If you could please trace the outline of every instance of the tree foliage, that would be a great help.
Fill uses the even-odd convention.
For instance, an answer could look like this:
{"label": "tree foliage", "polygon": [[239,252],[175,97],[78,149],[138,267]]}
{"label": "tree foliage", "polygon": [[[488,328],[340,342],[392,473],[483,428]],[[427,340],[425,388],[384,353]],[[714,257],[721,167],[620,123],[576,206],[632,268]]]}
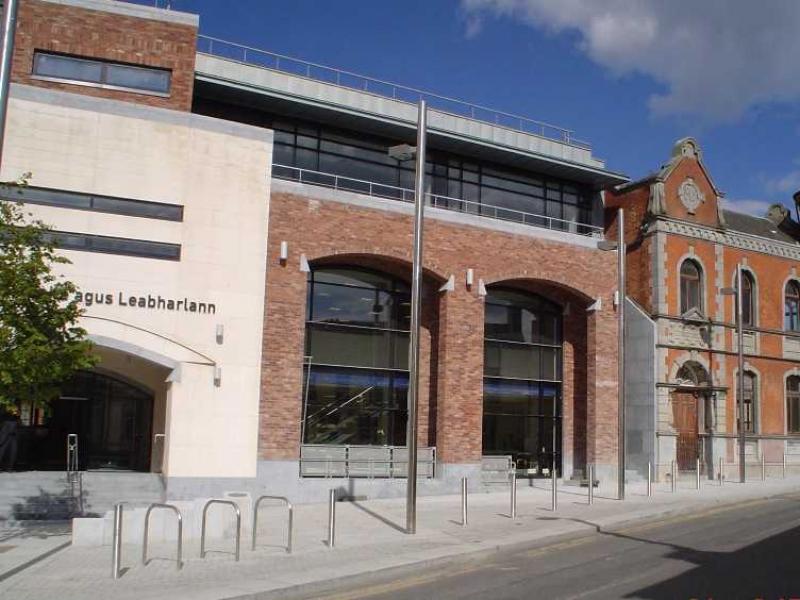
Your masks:
{"label": "tree foliage", "polygon": [[[69,264],[69,260],[56,253],[49,227],[23,210],[22,203],[0,199],[0,408],[14,410],[23,402],[30,402],[35,406],[47,408],[49,402],[57,398],[60,386],[78,370],[92,367],[95,361],[85,330],[76,325],[82,310],[74,299],[76,285],[53,272],[55,266]],[[18,182],[2,184],[7,197],[12,195],[27,183],[28,174]]]}

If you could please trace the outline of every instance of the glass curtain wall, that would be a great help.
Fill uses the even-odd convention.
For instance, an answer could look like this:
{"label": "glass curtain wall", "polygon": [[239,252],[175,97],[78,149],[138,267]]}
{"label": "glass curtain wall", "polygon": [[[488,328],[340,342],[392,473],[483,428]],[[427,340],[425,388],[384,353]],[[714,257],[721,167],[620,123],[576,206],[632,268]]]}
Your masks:
{"label": "glass curtain wall", "polygon": [[553,464],[559,472],[561,468],[562,319],[560,306],[537,295],[509,289],[491,289],[487,295],[485,306],[483,451],[485,455],[511,455],[517,466],[517,475],[534,477],[548,475]]}
{"label": "glass curtain wall", "polygon": [[410,320],[410,288],[405,282],[374,271],[345,267],[314,268],[309,275],[305,351],[307,363],[305,373],[306,388],[303,415],[303,442],[307,444],[368,445],[405,445],[407,412],[408,370],[408,351]]}
{"label": "glass curtain wall", "polygon": [[[585,233],[590,232],[580,224],[593,224],[591,191],[582,186],[554,178],[508,169],[431,150],[426,168],[430,193],[436,206],[540,226]],[[341,176],[337,183],[339,188],[393,198],[403,199],[402,189],[414,190],[414,161],[399,162],[388,156],[387,151],[392,142],[347,134],[315,126],[276,121],[273,125],[275,135],[273,175],[286,178],[298,178],[297,168],[321,173],[303,173],[303,181],[333,186],[332,174]]]}

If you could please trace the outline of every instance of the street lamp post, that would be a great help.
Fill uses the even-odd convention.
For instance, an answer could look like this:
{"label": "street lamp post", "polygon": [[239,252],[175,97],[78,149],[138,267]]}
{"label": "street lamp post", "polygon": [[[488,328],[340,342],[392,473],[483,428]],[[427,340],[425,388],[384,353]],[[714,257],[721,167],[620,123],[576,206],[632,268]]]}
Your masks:
{"label": "street lamp post", "polygon": [[745,453],[745,437],[744,422],[745,418],[744,403],[744,359],[743,336],[743,313],[742,290],[742,265],[737,263],[736,274],[736,283],[735,288],[723,288],[720,292],[724,295],[732,295],[735,299],[735,312],[737,344],[738,371],[736,389],[736,397],[738,405],[738,427],[737,432],[738,440],[739,470],[740,482],[745,484],[746,478]]}
{"label": "street lamp post", "polygon": [[625,347],[624,343],[625,323],[624,315],[626,294],[626,246],[624,232],[624,212],[623,208],[618,208],[617,228],[618,236],[617,245],[618,267],[618,500],[625,500],[625,407],[626,403],[625,392],[625,372],[624,355]]}
{"label": "street lamp post", "polygon": [[409,388],[407,400],[408,407],[407,440],[408,461],[407,468],[406,530],[408,534],[416,534],[417,464],[417,417],[419,381],[420,329],[422,279],[423,235],[423,224],[425,197],[426,123],[427,119],[426,101],[421,99],[418,106],[417,148],[412,148],[407,145],[396,146],[389,150],[389,154],[399,160],[408,160],[413,152],[416,156],[414,232],[413,243],[410,338],[409,347]]}
{"label": "street lamp post", "polygon": [[0,161],[2,161],[3,144],[5,136],[5,130],[12,63],[18,4],[18,0],[5,0],[2,21],[2,51],[0,55]]}

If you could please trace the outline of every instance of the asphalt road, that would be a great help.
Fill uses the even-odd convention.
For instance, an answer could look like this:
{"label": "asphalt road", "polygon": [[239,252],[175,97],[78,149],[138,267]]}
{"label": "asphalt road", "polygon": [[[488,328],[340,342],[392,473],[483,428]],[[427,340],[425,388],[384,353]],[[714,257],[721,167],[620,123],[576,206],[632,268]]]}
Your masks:
{"label": "asphalt road", "polygon": [[557,543],[496,554],[482,560],[470,560],[443,568],[422,568],[412,574],[393,580],[356,584],[327,593],[317,593],[312,597],[325,600],[516,599],[602,599],[625,598],[661,599],[800,598],[800,495],[784,495],[683,517],[676,517],[609,531],[597,531],[589,535]]}

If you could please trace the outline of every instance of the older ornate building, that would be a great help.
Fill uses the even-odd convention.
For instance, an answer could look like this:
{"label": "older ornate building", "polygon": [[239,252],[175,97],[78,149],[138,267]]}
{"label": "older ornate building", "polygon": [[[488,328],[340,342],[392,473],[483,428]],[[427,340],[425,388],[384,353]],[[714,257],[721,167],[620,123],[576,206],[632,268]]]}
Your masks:
{"label": "older ornate building", "polygon": [[[687,138],[676,143],[669,161],[656,172],[640,180],[618,186],[606,195],[607,220],[611,233],[616,233],[616,208],[624,207],[627,250],[628,314],[626,380],[628,411],[628,464],[644,472],[648,461],[659,465],[658,473],[668,473],[673,459],[681,470],[694,470],[698,457],[705,474],[716,476],[720,458],[726,465],[737,460],[735,433],[743,426],[748,437],[746,446],[747,462],[781,463],[784,453],[800,452],[799,408],[800,396],[800,279],[796,268],[800,259],[800,227],[781,204],[772,206],[767,216],[756,217],[724,209],[720,193],[703,163],[701,150],[695,140]],[[722,291],[735,286],[737,263],[743,267],[744,423],[739,422],[736,400],[737,352],[735,297]]]}

